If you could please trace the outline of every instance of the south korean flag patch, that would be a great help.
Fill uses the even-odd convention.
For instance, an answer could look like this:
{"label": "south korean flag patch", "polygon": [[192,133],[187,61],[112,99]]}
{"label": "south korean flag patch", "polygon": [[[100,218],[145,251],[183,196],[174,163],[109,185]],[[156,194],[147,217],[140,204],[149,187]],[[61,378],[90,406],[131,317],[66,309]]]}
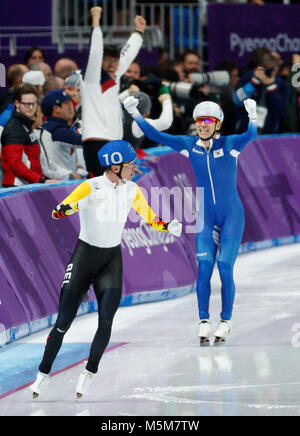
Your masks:
{"label": "south korean flag patch", "polygon": [[213,154],[214,156],[214,158],[218,158],[224,156],[224,152],[223,149],[217,149],[219,150],[214,150]]}

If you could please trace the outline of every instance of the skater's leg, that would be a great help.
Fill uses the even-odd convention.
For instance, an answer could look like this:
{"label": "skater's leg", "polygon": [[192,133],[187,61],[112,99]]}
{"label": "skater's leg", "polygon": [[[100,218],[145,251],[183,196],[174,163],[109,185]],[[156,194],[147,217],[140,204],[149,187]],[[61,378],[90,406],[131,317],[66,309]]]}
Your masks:
{"label": "skater's leg", "polygon": [[207,238],[197,237],[196,245],[198,265],[199,266],[197,282],[197,294],[199,314],[199,319],[209,319],[209,303],[211,291],[211,287],[210,282],[214,267],[216,254],[217,250],[217,246],[214,242],[212,236],[212,230],[211,233],[211,237]]}
{"label": "skater's leg", "polygon": [[222,299],[222,305],[221,320],[230,320],[232,315],[233,306],[235,294],[235,287],[233,275],[233,269],[234,265],[239,249],[240,241],[235,239],[221,240],[220,252],[217,263],[221,281],[222,285],[221,291]]}
{"label": "skater's leg", "polygon": [[87,250],[87,244],[79,240],[69,263],[61,291],[58,312],[58,316],[55,324],[48,337],[42,361],[39,367],[39,371],[45,374],[49,374],[53,363],[61,347],[65,333],[68,331],[77,313],[78,308],[90,286],[91,280],[89,269],[89,257]]}
{"label": "skater's leg", "polygon": [[57,320],[47,339],[43,357],[39,367],[39,371],[45,374],[49,374],[51,370],[54,361],[61,347],[65,334],[70,327],[77,313],[78,309],[83,297],[82,293],[79,293],[62,289],[61,293]]}
{"label": "skater's leg", "polygon": [[120,247],[117,247],[113,257],[109,263],[99,274],[94,281],[94,288],[97,299],[98,305],[99,320],[98,321],[98,328],[92,343],[89,357],[86,369],[93,373],[97,372],[100,360],[109,342],[112,326],[114,316],[119,306],[122,293],[122,257]]}
{"label": "skater's leg", "polygon": [[235,293],[235,287],[233,275],[233,270],[243,233],[244,227],[244,212],[241,204],[237,204],[230,207],[225,208],[223,214],[224,219],[221,226],[220,245],[220,250],[217,262],[222,286],[221,290],[222,300],[222,305],[221,320],[227,321],[231,319]]}

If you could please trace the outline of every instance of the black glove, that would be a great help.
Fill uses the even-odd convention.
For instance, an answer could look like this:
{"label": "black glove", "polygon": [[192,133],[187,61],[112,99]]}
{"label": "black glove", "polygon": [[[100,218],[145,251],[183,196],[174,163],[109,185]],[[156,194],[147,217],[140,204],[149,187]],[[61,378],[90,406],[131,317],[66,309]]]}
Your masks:
{"label": "black glove", "polygon": [[73,214],[77,212],[78,211],[78,207],[77,202],[71,205],[67,204],[60,204],[55,207],[52,211],[52,218],[55,219],[59,219],[64,218]]}

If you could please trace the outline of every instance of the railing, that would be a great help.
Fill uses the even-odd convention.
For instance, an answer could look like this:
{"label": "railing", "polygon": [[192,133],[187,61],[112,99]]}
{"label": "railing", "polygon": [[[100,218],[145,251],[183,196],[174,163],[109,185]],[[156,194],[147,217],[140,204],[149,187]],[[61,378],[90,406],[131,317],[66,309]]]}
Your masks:
{"label": "railing", "polygon": [[[89,10],[92,6],[101,5],[103,9],[101,24],[107,40],[111,43],[118,44],[124,41],[128,34],[133,28],[133,23],[136,13],[143,16],[147,19],[146,45],[159,45],[167,49],[171,57],[181,53],[185,50],[193,48],[198,50],[202,55],[203,45],[203,19],[205,19],[206,4],[205,0],[192,3],[140,3],[134,0],[105,0],[101,1],[61,0],[53,0],[52,21],[54,27],[53,34],[53,42],[58,43],[60,36],[54,29],[65,29],[63,35],[66,43],[77,43],[81,46],[90,31],[90,17]],[[72,35],[68,30],[72,28]]]}
{"label": "railing", "polygon": [[[52,0],[52,27],[0,27],[0,52],[5,49],[9,51],[10,56],[15,56],[18,49],[27,49],[33,45],[41,45],[41,48],[50,49],[56,48],[59,53],[63,53],[67,50],[69,45],[75,46],[81,52],[89,42],[90,28],[90,15],[89,11],[92,6],[101,5],[103,9],[103,13],[101,23],[104,34],[104,42],[117,45],[123,44],[134,27],[134,18],[136,14],[144,15],[148,23],[145,35],[145,46],[149,49],[154,46],[162,46],[168,51],[171,58],[176,57],[187,49],[196,49],[199,53],[202,60],[204,59],[203,53],[206,43],[203,29],[206,24],[207,8],[208,0],[200,0],[188,3],[144,3],[134,0],[104,0],[100,1],[94,0]],[[47,38],[47,47],[38,43],[41,38]],[[234,0],[213,0],[220,3],[232,3]],[[284,0],[284,4],[290,4],[290,0]],[[3,44],[8,40],[8,46]]]}
{"label": "railing", "polygon": [[[147,48],[158,46],[164,47],[169,53],[172,58],[187,49],[192,48],[198,50],[201,56],[204,47],[203,36],[203,26],[206,14],[206,1],[202,0],[194,3],[139,3],[134,0],[105,0],[101,1],[75,0],[52,0],[52,27],[0,27],[0,50],[8,50],[11,56],[16,56],[18,49],[26,49],[34,45],[39,45],[45,49],[56,48],[59,53],[64,53],[70,45],[75,46],[80,52],[89,43],[91,18],[89,11],[92,6],[101,4],[103,11],[101,24],[104,35],[104,42],[118,45],[123,44],[134,27],[134,17],[138,14],[143,15],[147,21],[147,27],[144,40]],[[41,38],[46,42],[46,46],[39,43]]]}
{"label": "railing", "polygon": [[[10,56],[16,56],[18,49],[27,49],[35,45],[39,45],[42,49],[52,49],[56,47],[58,53],[64,53],[70,45],[77,47],[78,51],[82,51],[89,43],[89,39],[90,31],[80,27],[69,27],[64,26],[56,27],[0,27],[0,55],[3,50],[8,50]],[[128,33],[135,28],[131,25],[126,31],[121,28],[115,29],[111,27],[102,26],[105,37],[103,42],[110,44],[121,44],[128,37]],[[144,44],[149,49],[155,46],[160,46],[161,36],[160,30],[155,26],[148,26],[144,38]],[[47,46],[39,43],[42,38],[48,40]],[[5,41],[8,41],[8,45],[5,47]],[[28,40],[28,44],[24,41]]]}

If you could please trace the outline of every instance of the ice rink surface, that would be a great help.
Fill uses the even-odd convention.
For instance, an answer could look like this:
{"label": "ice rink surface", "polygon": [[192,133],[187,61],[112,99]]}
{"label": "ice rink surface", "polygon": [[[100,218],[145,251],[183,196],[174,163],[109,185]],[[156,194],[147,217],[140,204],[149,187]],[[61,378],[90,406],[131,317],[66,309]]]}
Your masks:
{"label": "ice rink surface", "polygon": [[[167,416],[274,415],[300,415],[300,243],[241,255],[235,265],[236,296],[232,330],[226,344],[221,346],[199,347],[196,294],[162,302],[120,308],[115,318],[110,347],[103,357],[89,395],[79,401],[75,401],[75,389],[78,377],[83,368],[97,324],[97,314],[88,314],[77,318],[66,335],[60,358],[57,362],[47,392],[37,400],[32,400],[28,385],[34,379],[48,333],[48,329],[0,349],[0,416],[18,416]],[[212,280],[211,319],[216,328],[220,311],[220,280],[216,269]]]}

